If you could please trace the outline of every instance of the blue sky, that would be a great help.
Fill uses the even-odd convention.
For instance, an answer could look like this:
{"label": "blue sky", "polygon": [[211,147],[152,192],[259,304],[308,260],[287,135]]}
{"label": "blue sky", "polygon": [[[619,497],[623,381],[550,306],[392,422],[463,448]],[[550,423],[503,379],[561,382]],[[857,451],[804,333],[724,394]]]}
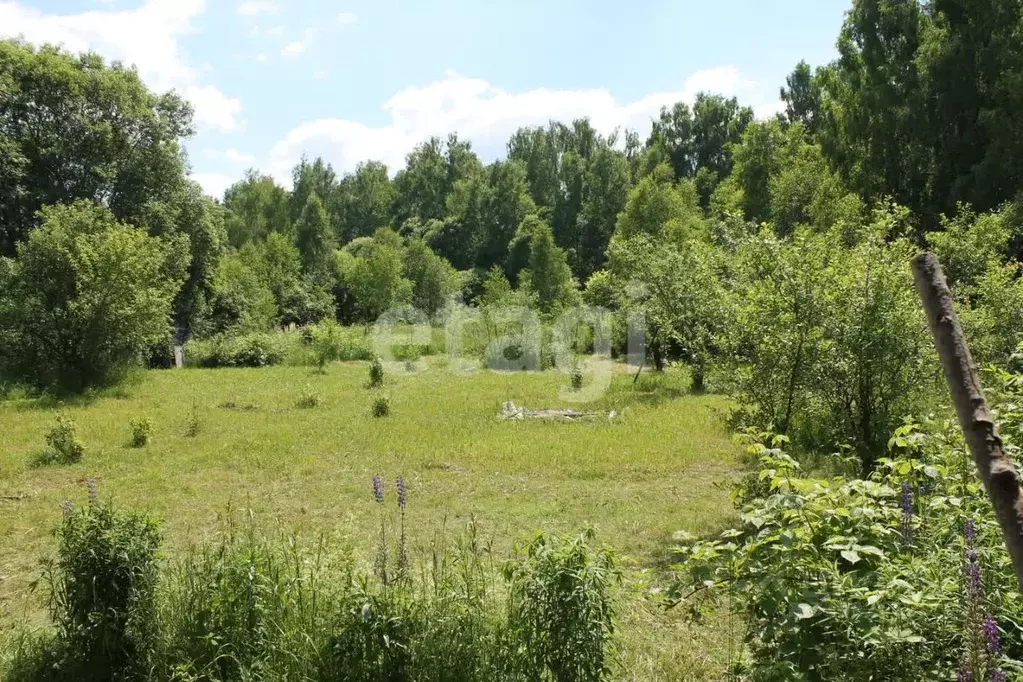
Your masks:
{"label": "blue sky", "polygon": [[766,116],[778,108],[778,88],[800,58],[817,65],[834,58],[837,34],[850,0],[640,0],[625,4],[601,0],[376,0],[293,0],[0,0],[0,35],[22,35],[32,42],[59,42],[74,50],[90,49],[135,65],[151,88],[178,90],[195,104],[198,133],[188,144],[194,177],[215,196],[252,165],[287,182],[290,167],[304,154],[325,156],[341,172],[368,158],[382,159],[395,171],[411,146],[431,135],[456,131],[470,139],[485,161],[502,156],[507,137],[517,126],[588,115],[602,131],[629,126],[646,135],[650,118],[662,106],[705,90],[734,95]]}

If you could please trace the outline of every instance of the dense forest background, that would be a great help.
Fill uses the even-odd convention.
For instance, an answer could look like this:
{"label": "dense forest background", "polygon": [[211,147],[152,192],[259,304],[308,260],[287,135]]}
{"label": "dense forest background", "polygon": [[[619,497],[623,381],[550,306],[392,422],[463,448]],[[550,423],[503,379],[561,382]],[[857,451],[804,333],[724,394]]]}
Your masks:
{"label": "dense forest background", "polygon": [[698,386],[717,368],[728,369],[726,390],[743,397],[760,420],[782,430],[820,431],[815,416],[826,412],[832,433],[806,435],[874,450],[900,417],[914,410],[933,366],[904,263],[923,246],[938,251],[960,298],[979,359],[1007,364],[1020,341],[1023,297],[1018,260],[1023,254],[1023,6],[1012,0],[970,2],[855,0],[838,38],[839,59],[819,67],[798,63],[780,91],[786,112],[762,121],[738,100],[706,93],[662,110],[646,140],[627,129],[603,136],[586,119],[520,129],[508,141],[506,159],[485,163],[458,134],[422,141],[397,172],[371,159],[341,177],[320,157],[295,166],[290,190],[253,168],[222,197],[210,198],[190,179],[182,143],[192,133],[190,105],[175,94],[150,93],[130,67],[12,40],[0,45],[0,371],[8,382],[72,392],[111,381],[126,364],[148,359],[160,363],[169,343],[250,334],[293,323],[366,323],[403,304],[441,318],[453,300],[479,307],[510,303],[529,306],[548,319],[578,302],[644,316],[655,365],[676,359],[690,366]]}

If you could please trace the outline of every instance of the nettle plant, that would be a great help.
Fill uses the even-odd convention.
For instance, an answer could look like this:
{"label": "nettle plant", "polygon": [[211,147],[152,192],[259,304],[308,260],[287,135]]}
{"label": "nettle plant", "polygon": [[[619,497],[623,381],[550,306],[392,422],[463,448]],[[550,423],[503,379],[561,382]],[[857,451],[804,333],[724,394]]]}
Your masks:
{"label": "nettle plant", "polygon": [[679,547],[672,603],[685,605],[698,617],[715,595],[727,598],[731,614],[744,623],[745,655],[732,663],[732,673],[756,680],[986,680],[1015,679],[1023,670],[1023,603],[996,519],[954,423],[904,424],[888,442],[892,457],[882,461],[868,480],[838,477],[829,480],[806,478],[797,462],[781,449],[787,440],[767,434],[746,434],[744,438],[762,466],[758,476],[746,480],[735,496],[741,524],[715,538]]}

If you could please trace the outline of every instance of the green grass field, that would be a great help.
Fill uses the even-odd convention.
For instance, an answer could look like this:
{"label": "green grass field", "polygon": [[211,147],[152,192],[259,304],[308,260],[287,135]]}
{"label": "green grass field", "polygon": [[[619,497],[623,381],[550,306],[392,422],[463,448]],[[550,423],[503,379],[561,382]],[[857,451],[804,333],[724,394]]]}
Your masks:
{"label": "green grass field", "polygon": [[[409,480],[412,543],[425,547],[441,530],[453,536],[474,514],[501,558],[537,530],[564,532],[593,527],[600,541],[617,549],[627,573],[622,631],[626,679],[714,679],[727,655],[720,645],[721,623],[695,629],[642,596],[656,583],[676,530],[697,534],[718,530],[731,516],[727,484],[736,470],[737,453],[723,421],[729,400],[720,396],[687,394],[685,375],[643,376],[635,386],[631,374],[616,373],[608,395],[580,409],[616,410],[616,418],[577,423],[507,422],[497,418],[503,400],[531,407],[575,407],[558,401],[568,377],[562,373],[483,373],[459,377],[434,358],[431,370],[417,374],[390,372],[382,389],[365,389],[368,363],[334,364],[322,375],[308,368],[151,371],[111,394],[63,406],[77,422],[86,453],[79,465],[33,468],[29,462],[45,448],[44,436],[54,420],[55,404],[24,400],[0,401],[0,580],[0,627],[5,632],[28,623],[44,623],[45,595],[29,586],[40,574],[40,559],[52,553],[63,499],[85,500],[87,478],[96,480],[100,496],[162,518],[168,555],[213,533],[227,507],[250,511],[257,524],[294,530],[311,541],[325,533],[370,561],[376,530],[370,479],[377,472],[392,484],[399,475]],[[148,416],[155,426],[151,443],[143,449],[130,448],[130,419]],[[391,398],[391,416],[372,418],[370,405],[379,394]],[[322,399],[317,407],[302,409],[296,403],[310,389]],[[193,408],[202,422],[197,437],[186,435]]]}

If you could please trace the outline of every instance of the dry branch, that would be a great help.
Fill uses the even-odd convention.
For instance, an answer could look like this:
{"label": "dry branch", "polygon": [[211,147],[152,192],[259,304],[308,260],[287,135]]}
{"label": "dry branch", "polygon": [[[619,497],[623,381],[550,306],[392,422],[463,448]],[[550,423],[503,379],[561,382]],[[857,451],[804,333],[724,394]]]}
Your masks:
{"label": "dry branch", "polygon": [[934,339],[950,392],[964,436],[1001,526],[1005,542],[1014,566],[1020,590],[1023,591],[1023,492],[1013,462],[1006,455],[985,399],[978,374],[953,306],[953,298],[937,257],[931,253],[923,253],[913,259],[912,267],[916,284]]}

